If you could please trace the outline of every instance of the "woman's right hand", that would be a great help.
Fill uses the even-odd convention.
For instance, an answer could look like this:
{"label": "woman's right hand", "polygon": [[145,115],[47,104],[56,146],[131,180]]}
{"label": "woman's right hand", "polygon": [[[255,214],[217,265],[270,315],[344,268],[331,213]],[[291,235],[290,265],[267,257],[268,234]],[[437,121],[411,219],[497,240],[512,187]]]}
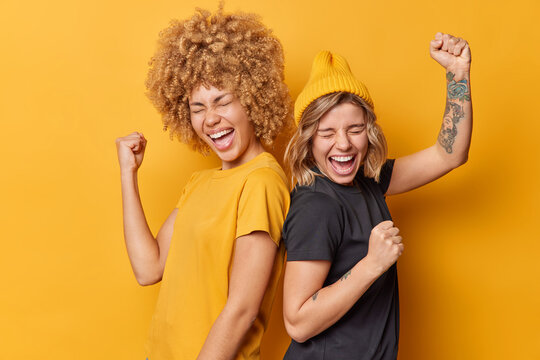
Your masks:
{"label": "woman's right hand", "polygon": [[366,257],[373,269],[380,277],[388,268],[394,264],[402,253],[404,249],[402,242],[402,238],[399,234],[399,229],[395,227],[392,221],[383,221],[377,225],[372,229],[369,241],[369,246],[368,253]]}
{"label": "woman's right hand", "polygon": [[121,172],[136,172],[142,163],[147,142],[143,134],[138,132],[134,132],[124,137],[120,137],[116,139],[117,154]]}

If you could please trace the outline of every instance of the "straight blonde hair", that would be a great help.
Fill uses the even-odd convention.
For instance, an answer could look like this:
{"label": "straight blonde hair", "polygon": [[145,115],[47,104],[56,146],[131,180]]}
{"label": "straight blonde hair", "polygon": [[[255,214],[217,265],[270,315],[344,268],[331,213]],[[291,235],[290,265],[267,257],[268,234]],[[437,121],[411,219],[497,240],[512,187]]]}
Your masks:
{"label": "straight blonde hair", "polygon": [[316,176],[321,176],[310,169],[316,165],[312,152],[313,137],[314,137],[318,128],[320,120],[329,110],[338,105],[344,103],[350,103],[355,105],[362,109],[366,115],[367,121],[366,127],[368,138],[368,149],[363,161],[364,176],[371,178],[378,182],[381,169],[386,160],[387,154],[387,143],[381,128],[376,122],[376,116],[372,108],[367,102],[357,95],[346,92],[335,92],[318,98],[308,105],[301,117],[296,131],[292,137],[286,149],[284,159],[285,163],[289,166],[292,176],[292,184],[298,183],[299,185],[304,186],[313,184]]}

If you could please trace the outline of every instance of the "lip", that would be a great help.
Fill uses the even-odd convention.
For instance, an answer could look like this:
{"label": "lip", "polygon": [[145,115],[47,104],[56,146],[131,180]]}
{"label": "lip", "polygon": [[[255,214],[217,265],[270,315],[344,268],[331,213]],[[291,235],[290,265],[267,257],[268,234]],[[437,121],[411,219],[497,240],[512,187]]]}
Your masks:
{"label": "lip", "polygon": [[[355,173],[356,166],[358,159],[358,154],[335,154],[328,157],[327,160],[330,165],[330,167],[337,176],[348,176]],[[331,158],[334,157],[349,157],[347,156],[352,156],[353,158],[353,162],[350,167],[344,170],[336,168]]]}
{"label": "lip", "polygon": [[207,131],[206,134],[208,136],[210,136],[218,133],[223,131],[230,130],[230,129],[235,130],[231,127],[221,127],[223,128],[219,128]]}
{"label": "lip", "polygon": [[[220,128],[222,129],[218,129],[207,132],[207,135],[209,139],[211,144],[215,147],[215,149],[222,152],[227,150],[232,146],[236,133],[234,129],[232,128]],[[233,130],[229,132],[229,133],[218,139],[212,139],[210,136],[226,130]],[[227,138],[224,140],[220,140],[224,137]]]}
{"label": "lip", "polygon": [[356,157],[357,154],[353,153],[348,153],[350,154],[337,154],[329,155],[328,157],[329,159],[333,157],[347,157],[352,156],[353,158]]}

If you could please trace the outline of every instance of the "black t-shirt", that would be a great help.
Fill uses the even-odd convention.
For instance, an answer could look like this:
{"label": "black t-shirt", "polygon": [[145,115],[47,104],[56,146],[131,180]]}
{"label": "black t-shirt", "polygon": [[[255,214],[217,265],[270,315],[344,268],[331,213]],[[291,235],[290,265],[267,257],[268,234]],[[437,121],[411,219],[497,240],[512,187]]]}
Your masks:
{"label": "black t-shirt", "polygon": [[[370,178],[364,177],[362,168],[358,171],[353,186],[346,186],[337,184],[325,177],[317,176],[315,182],[310,186],[296,186],[291,195],[291,205],[283,229],[283,237],[287,250],[287,261],[314,260],[328,260],[332,262],[328,275],[323,286],[327,286],[337,281],[359,261],[367,255],[371,229],[383,220],[392,220],[384,197],[389,185],[394,163],[394,159],[386,161],[382,169],[379,184]],[[302,343],[292,341],[285,355],[284,360],[368,360],[376,359],[393,360],[397,358],[399,330],[399,311],[397,269],[395,264],[380,276],[341,319],[320,334]]]}

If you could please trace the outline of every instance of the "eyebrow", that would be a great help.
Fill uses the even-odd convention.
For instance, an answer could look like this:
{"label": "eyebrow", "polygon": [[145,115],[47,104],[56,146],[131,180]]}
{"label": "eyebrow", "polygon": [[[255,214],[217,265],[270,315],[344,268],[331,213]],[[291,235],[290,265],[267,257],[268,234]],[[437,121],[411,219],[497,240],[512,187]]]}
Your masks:
{"label": "eyebrow", "polygon": [[[356,123],[358,124],[354,124],[347,127],[347,129],[350,129],[356,127],[361,127],[365,126],[365,123]],[[317,132],[324,132],[336,130],[333,128],[325,128],[323,129],[318,129]]]}
{"label": "eyebrow", "polygon": [[[212,101],[214,105],[215,104],[217,103],[225,97],[229,95],[233,95],[230,93],[226,93],[217,97]],[[188,104],[191,106],[204,106],[204,104],[199,102],[192,102]]]}

